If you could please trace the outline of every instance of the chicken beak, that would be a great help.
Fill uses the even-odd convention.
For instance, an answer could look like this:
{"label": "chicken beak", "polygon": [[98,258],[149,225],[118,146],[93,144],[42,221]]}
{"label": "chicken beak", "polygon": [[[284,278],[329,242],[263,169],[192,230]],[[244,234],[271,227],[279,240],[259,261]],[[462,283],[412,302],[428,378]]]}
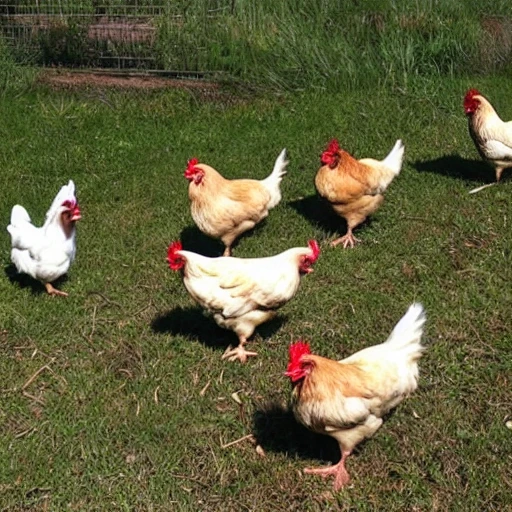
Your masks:
{"label": "chicken beak", "polygon": [[72,210],[71,219],[69,220],[73,221],[77,221],[81,219],[81,212],[79,207],[77,206]]}

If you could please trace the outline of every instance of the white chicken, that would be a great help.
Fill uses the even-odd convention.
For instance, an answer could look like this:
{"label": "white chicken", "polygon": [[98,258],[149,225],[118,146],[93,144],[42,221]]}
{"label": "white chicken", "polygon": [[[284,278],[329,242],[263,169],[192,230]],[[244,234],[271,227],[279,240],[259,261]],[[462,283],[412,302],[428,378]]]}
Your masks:
{"label": "white chicken", "polygon": [[[495,168],[496,178],[496,183],[500,180],[503,170],[507,168],[512,168],[512,121],[505,122],[501,119],[492,105],[480,92],[475,89],[470,89],[466,94],[464,98],[464,109],[468,119],[468,126],[470,134],[481,157]],[[483,189],[490,185],[485,185],[471,191],[473,193]]]}
{"label": "white chicken", "polygon": [[373,435],[382,425],[384,416],[417,388],[418,374],[418,362],[425,348],[421,343],[425,315],[421,304],[413,304],[395,327],[386,342],[365,348],[340,361],[336,361],[312,354],[307,343],[297,342],[290,346],[288,367],[286,374],[292,382],[292,409],[297,420],[315,432],[332,436],[340,445],[341,461],[333,466],[305,470],[306,473],[316,474],[323,477],[334,476],[335,491],[349,482],[349,476],[345,466],[345,461],[357,444]]}
{"label": "white chicken", "polygon": [[244,346],[257,326],[276,316],[276,310],[293,298],[299,287],[301,275],[314,271],[311,267],[319,257],[320,250],[317,241],[311,240],[307,247],[293,248],[271,257],[245,259],[225,256],[213,258],[207,257],[182,249],[181,241],[173,242],[168,249],[168,262],[171,269],[177,271],[183,268],[183,278],[185,286],[190,295],[206,310],[212,313],[214,319],[219,326],[233,331],[238,335],[239,345],[235,348],[228,347],[222,358],[232,361],[237,359],[244,363],[248,356],[256,356],[256,352],[248,352]]}
{"label": "white chicken", "polygon": [[37,227],[32,224],[29,214],[23,206],[16,205],[12,208],[10,224],[6,227],[11,236],[12,249],[11,254],[11,260],[19,272],[27,274],[43,283],[49,295],[67,296],[68,294],[55,288],[51,283],[66,273],[75,257],[76,247],[75,238],[76,222],[81,219],[81,212],[75,194],[75,184],[70,180],[67,185],[62,187],[51,204],[42,227]]}

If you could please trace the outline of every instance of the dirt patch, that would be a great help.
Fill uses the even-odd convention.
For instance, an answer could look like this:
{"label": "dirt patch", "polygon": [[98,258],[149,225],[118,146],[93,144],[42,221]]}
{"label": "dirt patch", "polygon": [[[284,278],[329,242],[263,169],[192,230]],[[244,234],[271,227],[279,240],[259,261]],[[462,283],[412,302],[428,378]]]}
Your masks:
{"label": "dirt patch", "polygon": [[46,70],[42,72],[39,82],[49,85],[54,88],[59,89],[100,88],[135,89],[160,89],[171,88],[190,89],[213,92],[218,91],[221,87],[217,83],[201,79],[184,79],[170,78],[139,73],[133,74],[120,74],[101,72],[67,71]]}

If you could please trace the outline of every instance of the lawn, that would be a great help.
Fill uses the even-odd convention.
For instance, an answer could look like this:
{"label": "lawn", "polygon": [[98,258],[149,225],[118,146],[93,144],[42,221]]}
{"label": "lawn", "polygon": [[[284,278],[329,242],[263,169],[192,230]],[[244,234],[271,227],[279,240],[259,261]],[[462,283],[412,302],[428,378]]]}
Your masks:
{"label": "lawn", "polygon": [[[461,100],[467,87],[477,87],[490,98],[504,119],[512,119],[512,82],[506,76],[471,79],[415,80],[406,88],[333,93],[313,92],[264,95],[228,90],[113,91],[109,90],[53,91],[44,86],[0,96],[0,216],[5,227],[14,203],[23,204],[39,225],[58,188],[72,178],[76,183],[83,217],[78,226],[78,257],[60,288],[70,293],[68,299],[48,297],[40,284],[16,275],[10,263],[10,240],[6,230],[0,240],[3,269],[0,294],[0,510],[163,511],[275,511],[288,510],[505,511],[512,501],[512,432],[505,424],[512,416],[511,380],[512,370],[512,232],[512,174],[505,172],[503,183],[470,196],[467,191],[494,179],[494,171],[481,162],[468,133]],[[234,246],[235,257],[268,256],[316,238],[323,250],[314,272],[303,279],[298,293],[273,322],[258,329],[251,345],[259,354],[245,365],[220,361],[225,348],[237,341],[233,333],[218,328],[189,297],[178,274],[169,271],[165,259],[168,242],[181,238],[185,248],[213,256],[221,254],[222,245],[202,235],[193,225],[183,171],[193,155],[229,177],[265,178],[282,148],[287,147],[290,163],[282,185],[283,199],[264,223]],[[383,340],[413,301],[423,302],[428,316],[424,339],[429,348],[420,363],[420,388],[391,415],[373,439],[359,446],[347,464],[353,483],[340,493],[333,493],[330,482],[302,473],[302,468],[339,459],[337,444],[297,426],[287,407],[291,387],[284,375],[289,343],[300,338],[309,340],[315,353],[338,359]],[[383,158],[399,137],[406,144],[404,169],[389,188],[384,205],[356,234],[363,242],[351,250],[329,247],[329,241],[344,231],[344,224],[324,210],[316,197],[313,181],[323,147],[334,135],[354,156]]]}

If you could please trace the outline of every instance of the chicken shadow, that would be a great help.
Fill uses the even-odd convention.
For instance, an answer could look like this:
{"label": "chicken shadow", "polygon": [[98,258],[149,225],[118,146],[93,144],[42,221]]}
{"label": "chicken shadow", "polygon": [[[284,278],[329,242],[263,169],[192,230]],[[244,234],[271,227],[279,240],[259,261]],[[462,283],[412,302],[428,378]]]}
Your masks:
{"label": "chicken shadow", "polygon": [[[341,455],[338,443],[332,436],[314,433],[296,421],[291,408],[284,406],[280,400],[268,400],[258,406],[253,415],[253,432],[258,444],[267,451],[277,453],[283,453],[303,459],[314,459],[335,464],[339,462]],[[366,443],[372,439],[368,438],[360,442],[351,453],[356,454],[363,450]],[[393,409],[382,418],[387,422],[395,415],[397,409]]]}
{"label": "chicken shadow", "polygon": [[[156,333],[169,333],[175,335],[180,335],[194,341],[197,341],[207,346],[215,349],[224,350],[230,345],[237,345],[237,337],[233,332],[219,327],[213,319],[204,314],[201,308],[184,308],[178,307],[155,317],[151,323],[152,330]],[[257,328],[256,333],[249,339],[257,341],[254,335],[259,335],[265,340],[269,338],[279,329],[286,319],[278,316],[265,324]]]}
{"label": "chicken shadow", "polygon": [[332,437],[314,433],[297,422],[290,408],[286,407],[280,401],[270,400],[259,405],[253,415],[253,433],[258,443],[266,451],[277,453],[283,453],[303,459],[315,459],[328,462],[337,463],[340,459],[340,452],[338,444]]}
{"label": "chicken shadow", "polygon": [[[209,257],[215,257],[222,256],[225,248],[223,243],[204,234],[195,226],[187,226],[181,231],[180,238],[184,249],[202,255]],[[250,230],[245,232],[238,237],[231,246],[232,250],[235,249],[240,241],[245,238],[249,238],[257,234],[264,226],[266,222],[266,219],[264,219]]]}
{"label": "chicken shadow", "polygon": [[222,256],[224,249],[223,243],[210,237],[201,232],[196,226],[187,226],[181,231],[180,240],[184,249],[202,255],[209,257],[213,257]]}
{"label": "chicken shadow", "polygon": [[456,154],[442,156],[433,160],[423,161],[417,161],[413,163],[413,167],[420,172],[425,172],[434,173],[467,181],[482,182],[490,182],[494,181],[494,172],[491,166],[481,160],[465,159]]}
{"label": "chicken shadow", "polygon": [[334,212],[329,203],[317,195],[313,195],[302,198],[286,203],[307,220],[315,227],[319,227],[323,230],[330,233],[344,233],[346,229],[346,224],[345,220]]}
{"label": "chicken shadow", "polygon": [[[329,235],[344,235],[347,231],[348,227],[344,218],[336,214],[328,202],[317,195],[310,196],[286,203],[294,209],[307,220],[311,223],[313,227],[318,227]],[[357,231],[371,225],[374,220],[370,216],[357,226]]]}
{"label": "chicken shadow", "polygon": [[[13,263],[7,263],[4,268],[4,272],[11,284],[16,285],[21,289],[29,288],[33,295],[38,295],[46,293],[44,285],[27,274],[23,273],[18,273],[17,269]],[[51,283],[56,286],[54,287],[58,288],[68,280],[67,275],[63,275]]]}

